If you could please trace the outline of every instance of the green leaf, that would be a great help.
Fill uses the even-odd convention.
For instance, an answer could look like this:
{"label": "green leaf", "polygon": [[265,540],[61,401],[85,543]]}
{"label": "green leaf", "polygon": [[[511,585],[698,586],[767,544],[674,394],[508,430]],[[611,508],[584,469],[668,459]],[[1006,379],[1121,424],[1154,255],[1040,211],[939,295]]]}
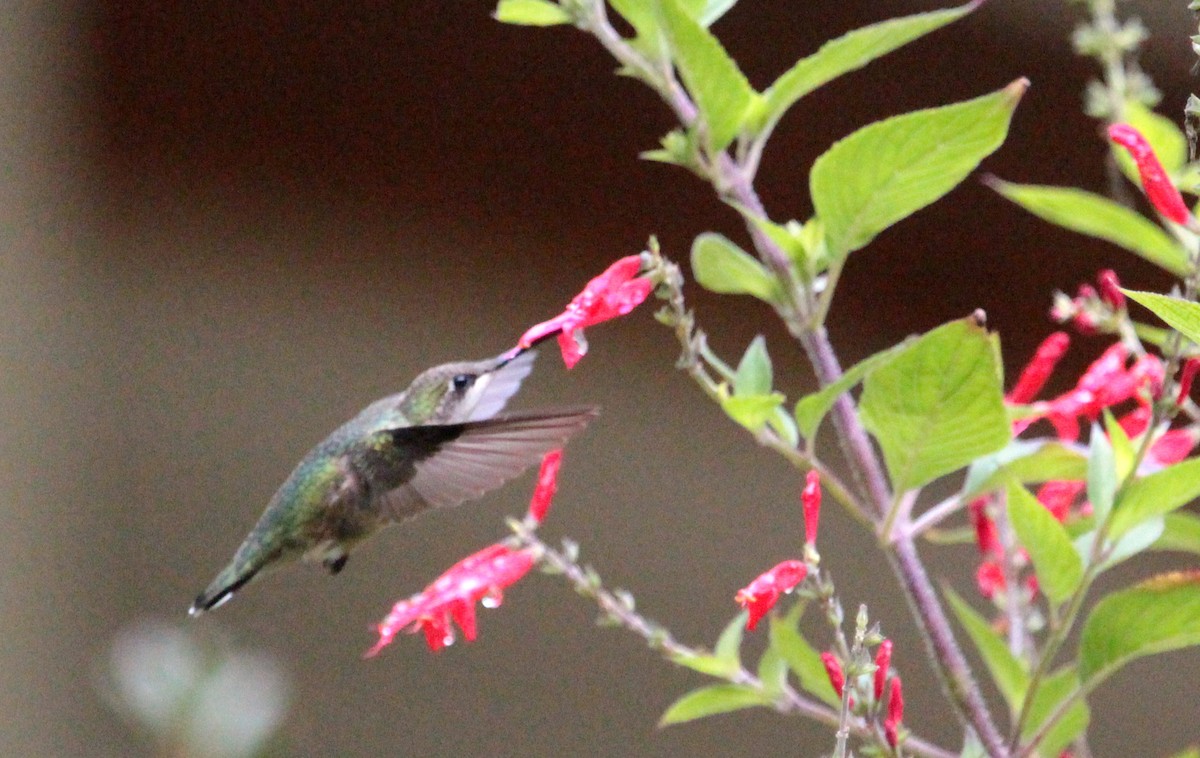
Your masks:
{"label": "green leaf", "polygon": [[648,39],[656,37],[659,28],[658,19],[657,4],[643,0],[609,0],[610,4],[616,12],[630,24],[641,38]]}
{"label": "green leaf", "polygon": [[839,396],[860,382],[871,372],[911,345],[915,340],[909,339],[897,345],[874,354],[860,361],[846,371],[840,379],[818,391],[801,398],[796,405],[794,415],[801,434],[808,439],[814,437],[823,419]]}
{"label": "green leaf", "polygon": [[1178,276],[1184,276],[1189,270],[1186,251],[1157,224],[1131,209],[1099,195],[1074,188],[1011,183],[992,178],[987,181],[988,185],[1002,195],[1042,219],[1070,230],[1115,244]]}
{"label": "green leaf", "polygon": [[1157,550],[1185,552],[1200,556],[1200,518],[1192,513],[1182,512],[1170,513],[1164,517],[1164,529],[1162,534],[1151,548]]}
{"label": "green leaf", "polygon": [[750,431],[756,433],[775,416],[776,410],[780,408],[787,398],[782,393],[773,392],[765,395],[738,395],[722,397],[721,402],[722,409],[736,422]]}
{"label": "green leaf", "polygon": [[1200,343],[1200,304],[1176,297],[1147,292],[1122,289],[1125,294],[1154,313],[1170,326],[1181,333],[1188,339],[1195,343]]}
{"label": "green leaf", "polygon": [[766,693],[773,697],[778,696],[782,691],[786,680],[788,668],[787,662],[776,648],[768,647],[761,657],[757,669],[757,675]]}
{"label": "green leaf", "polygon": [[872,61],[962,17],[975,8],[977,4],[971,3],[960,7],[892,19],[857,29],[827,42],[815,53],[800,60],[790,69],[779,77],[764,93],[765,105],[762,117],[762,128],[771,128],[795,102],[812,91],[840,76],[863,67]]}
{"label": "green leaf", "polygon": [[[1104,571],[1148,549],[1161,537],[1164,527],[1163,516],[1154,516],[1133,527],[1114,540],[1110,538],[1106,543],[1106,551],[1099,565],[1099,570]],[[1074,543],[1080,556],[1089,562],[1094,552],[1093,548],[1097,533],[1093,529],[1075,538]]]}
{"label": "green leaf", "polygon": [[693,275],[698,283],[710,291],[723,294],[748,294],[770,303],[776,299],[777,286],[775,279],[759,261],[722,235],[714,233],[703,233],[696,238],[691,248],[691,264]]}
{"label": "green leaf", "polygon": [[702,11],[697,19],[703,27],[709,27],[718,20],[729,10],[736,4],[737,0],[707,0]]}
{"label": "green leaf", "polygon": [[[1027,738],[1036,733],[1060,705],[1080,689],[1079,676],[1073,667],[1064,667],[1043,679],[1031,703],[1029,714],[1022,736]],[[1051,729],[1038,748],[1038,754],[1046,756],[1059,756],[1070,743],[1085,730],[1090,720],[1090,712],[1084,700],[1080,699],[1074,703]]]}
{"label": "green leaf", "polygon": [[740,664],[732,667],[729,661],[710,654],[698,653],[694,655],[682,654],[670,654],[670,660],[677,664],[704,674],[720,678],[728,678],[739,670]]}
{"label": "green leaf", "polygon": [[765,338],[760,334],[753,339],[744,354],[737,368],[734,380],[734,390],[736,395],[766,395],[771,392],[773,381],[773,373],[771,361],[766,347]]}
{"label": "green leaf", "polygon": [[795,448],[799,443],[799,433],[795,422],[791,416],[780,405],[768,419],[767,422],[786,443]]}
{"label": "green leaf", "polygon": [[1110,535],[1115,539],[1133,527],[1151,517],[1169,513],[1183,506],[1200,495],[1200,458],[1192,458],[1136,480],[1127,486],[1119,499],[1110,527]]}
{"label": "green leaf", "polygon": [[713,152],[724,150],[742,128],[747,111],[758,96],[732,59],[714,36],[680,6],[679,0],[661,0],[662,17],[683,82],[694,99],[706,131],[709,150]]}
{"label": "green leaf", "polygon": [[945,588],[945,593],[960,623],[971,639],[1013,714],[1019,711],[1028,685],[1029,675],[1021,661],[1012,654],[1006,643],[987,620],[972,608],[952,590]]}
{"label": "green leaf", "polygon": [[1084,625],[1080,642],[1080,673],[1084,682],[1091,683],[1101,680],[1135,658],[1200,644],[1200,572],[1177,572],[1156,577],[1125,590],[1108,595],[1095,606]]}
{"label": "green leaf", "polygon": [[747,611],[742,611],[733,618],[722,631],[714,649],[714,656],[726,662],[735,670],[741,667],[740,649],[743,638],[745,626],[748,620],[748,615]]}
{"label": "green leaf", "polygon": [[984,492],[995,490],[1010,479],[1024,483],[1064,480],[1082,480],[1086,475],[1086,459],[1077,451],[1052,441],[1014,439],[998,452],[975,460],[968,470],[964,483],[961,498],[966,501]]}
{"label": "green leaf", "polygon": [[1117,487],[1117,479],[1113,449],[1104,433],[1093,423],[1090,434],[1087,474],[1087,494],[1098,522],[1103,523],[1112,508]]}
{"label": "green leaf", "polygon": [[571,23],[573,19],[565,10],[556,3],[545,0],[500,0],[496,9],[494,16],[498,21],[511,24],[533,26],[548,26]]}
{"label": "green leaf", "polygon": [[1170,757],[1172,758],[1200,758],[1200,747],[1190,747],[1176,754]]}
{"label": "green leaf", "polygon": [[1020,542],[1028,551],[1042,590],[1052,603],[1060,604],[1069,598],[1079,585],[1083,577],[1084,569],[1082,562],[1064,528],[1036,498],[1022,484],[1012,483],[1007,490],[1007,507],[1009,519]]}
{"label": "green leaf", "polygon": [[866,126],[838,142],[817,159],[810,174],[810,191],[817,216],[824,222],[830,254],[837,260],[869,243],[878,233],[947,194],[1004,141],[1013,110],[1029,83],[1022,79],[995,93],[969,101],[905,114]]}
{"label": "green leaf", "polygon": [[840,699],[833,689],[818,652],[803,638],[797,627],[799,618],[803,610],[803,603],[798,605],[783,618],[771,616],[769,630],[771,647],[777,650],[799,680],[802,688],[831,707],[837,707],[840,703]]}
{"label": "green leaf", "polygon": [[742,685],[730,684],[717,684],[694,690],[680,698],[668,708],[659,721],[659,727],[682,723],[709,716],[757,706],[769,705],[772,701],[768,697],[756,690]]}
{"label": "green leaf", "polygon": [[[1113,468],[1116,481],[1124,481],[1133,470],[1137,452],[1130,438],[1108,407],[1103,410],[1104,425],[1113,458]],[[1102,519],[1105,514],[1098,514]]]}
{"label": "green leaf", "polygon": [[859,407],[864,425],[878,439],[896,490],[902,492],[927,483],[940,476],[962,468],[980,456],[999,450],[1008,443],[1011,433],[1004,406],[999,363],[993,336],[970,318],[949,323],[927,333],[893,359],[866,376]]}
{"label": "green leaf", "polygon": [[[1184,167],[1187,161],[1187,140],[1181,129],[1171,120],[1154,112],[1134,101],[1126,103],[1124,121],[1137,129],[1145,138],[1169,175],[1175,177]],[[1109,146],[1122,172],[1135,185],[1140,187],[1140,176],[1132,159],[1126,150],[1114,144]]]}

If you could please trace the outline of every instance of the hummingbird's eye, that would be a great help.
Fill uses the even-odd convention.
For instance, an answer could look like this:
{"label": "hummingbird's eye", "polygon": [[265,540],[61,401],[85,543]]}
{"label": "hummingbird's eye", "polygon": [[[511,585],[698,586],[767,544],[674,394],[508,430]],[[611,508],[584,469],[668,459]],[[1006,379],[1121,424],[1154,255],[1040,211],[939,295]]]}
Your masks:
{"label": "hummingbird's eye", "polygon": [[451,384],[453,390],[460,393],[465,391],[473,384],[477,377],[472,374],[459,374],[452,377]]}

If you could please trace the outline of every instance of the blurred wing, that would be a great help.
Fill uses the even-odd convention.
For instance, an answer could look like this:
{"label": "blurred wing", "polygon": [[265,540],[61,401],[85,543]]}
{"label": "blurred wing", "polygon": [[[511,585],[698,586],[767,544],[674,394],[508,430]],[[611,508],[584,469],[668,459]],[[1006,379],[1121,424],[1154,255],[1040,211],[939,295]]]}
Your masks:
{"label": "blurred wing", "polygon": [[491,373],[485,375],[486,383],[479,398],[465,421],[478,421],[492,418],[502,410],[508,401],[519,389],[523,380],[531,373],[537,353],[533,351],[526,351]]}
{"label": "blurred wing", "polygon": [[[517,476],[540,460],[546,453],[562,446],[572,436],[583,429],[599,412],[594,408],[571,409],[513,414],[495,418],[446,427],[447,431],[456,427],[461,430],[454,438],[442,442],[432,454],[415,462],[413,475],[406,483],[383,494],[380,499],[382,516],[399,521],[431,508],[451,507],[477,498]],[[405,437],[412,434],[425,435],[436,426],[393,430],[398,445],[412,444]]]}

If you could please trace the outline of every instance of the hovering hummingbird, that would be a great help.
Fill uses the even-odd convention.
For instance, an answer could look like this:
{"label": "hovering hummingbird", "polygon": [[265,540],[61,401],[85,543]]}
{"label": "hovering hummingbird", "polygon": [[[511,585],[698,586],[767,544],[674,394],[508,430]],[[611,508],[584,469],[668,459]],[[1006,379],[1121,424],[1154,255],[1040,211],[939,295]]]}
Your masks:
{"label": "hovering hummingbird", "polygon": [[428,509],[454,506],[477,498],[523,472],[584,427],[597,415],[597,408],[589,407],[498,414],[531,371],[535,353],[513,351],[492,359],[439,365],[420,374],[405,391],[374,402],[312,449],[280,487],[230,563],[196,599],[189,612],[193,617],[220,605],[265,569],[298,559],[320,563],[333,575],[346,565],[350,549],[383,526],[402,521]]}

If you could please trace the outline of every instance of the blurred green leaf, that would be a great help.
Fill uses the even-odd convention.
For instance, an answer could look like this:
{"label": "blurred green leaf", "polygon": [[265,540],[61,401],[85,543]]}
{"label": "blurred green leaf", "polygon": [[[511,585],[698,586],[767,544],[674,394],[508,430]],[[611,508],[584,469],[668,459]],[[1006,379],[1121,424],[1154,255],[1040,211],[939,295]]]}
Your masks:
{"label": "blurred green leaf", "polygon": [[864,379],[869,373],[914,343],[915,339],[906,339],[904,342],[874,354],[860,361],[844,372],[840,379],[820,390],[801,398],[796,405],[794,415],[801,434],[810,439],[815,435],[823,419],[839,396]]}
{"label": "blurred green leaf", "polygon": [[1087,472],[1087,494],[1097,521],[1103,523],[1111,511],[1117,487],[1117,480],[1113,450],[1106,435],[1093,423],[1090,433]]}
{"label": "blurred green leaf", "polygon": [[772,648],[777,650],[799,680],[802,688],[831,707],[838,707],[840,700],[829,681],[828,675],[818,653],[803,637],[798,630],[798,622],[803,609],[803,604],[798,604],[783,618],[774,616],[770,617],[769,635]]}
{"label": "blurred green leaf", "polygon": [[[1184,167],[1187,162],[1187,141],[1182,131],[1172,120],[1154,112],[1134,100],[1125,104],[1125,122],[1137,129],[1145,138],[1169,175],[1177,179],[1177,175]],[[1110,148],[1122,172],[1135,186],[1140,186],[1140,176],[1127,150],[1111,143]]]}
{"label": "blurred green leaf", "polygon": [[659,721],[659,727],[682,723],[709,716],[757,706],[770,705],[771,701],[768,697],[756,690],[742,685],[732,684],[717,684],[695,690],[683,696],[670,706]]}
{"label": "blurred green leaf", "polygon": [[[1080,689],[1079,676],[1073,667],[1064,667],[1043,679],[1031,703],[1029,714],[1022,736],[1027,738],[1035,734],[1060,705]],[[1038,755],[1059,756],[1086,728],[1090,720],[1090,712],[1085,701],[1080,699],[1070,707],[1056,725],[1052,727],[1038,748]]]}
{"label": "blurred green leaf", "polygon": [[709,27],[718,20],[729,10],[736,4],[737,0],[707,0],[704,4],[703,8],[697,19],[703,27]]}
{"label": "blurred green leaf", "polygon": [[[1140,523],[1122,534],[1119,538],[1107,540],[1106,554],[1099,566],[1099,571],[1105,571],[1151,547],[1162,535],[1164,524],[1162,516],[1154,516]],[[1074,543],[1079,554],[1087,563],[1088,557],[1092,555],[1096,532],[1092,530],[1075,538]]]}
{"label": "blurred green leaf", "polygon": [[902,352],[866,376],[859,407],[864,425],[880,443],[895,489],[902,492],[927,483],[940,476],[962,468],[980,456],[1002,449],[1010,439],[1010,429],[1003,403],[1000,369],[993,336],[971,319],[950,322],[927,333]]}
{"label": "blurred green leaf", "polygon": [[869,243],[878,233],[947,194],[1004,141],[1013,111],[1029,83],[1020,79],[999,92],[962,103],[905,114],[871,124],[838,141],[816,161],[810,174],[810,192],[817,216],[823,221],[831,256],[840,259]]}
{"label": "blurred green leaf", "polygon": [[1151,517],[1169,513],[1187,504],[1200,495],[1200,458],[1192,458],[1131,482],[1125,489],[1118,502],[1110,527],[1110,535],[1115,539],[1133,527]]}
{"label": "blurred green leaf", "polygon": [[731,665],[729,660],[720,658],[715,655],[700,653],[694,655],[678,654],[672,654],[669,659],[677,664],[704,674],[720,678],[728,678],[740,669],[740,665]]}
{"label": "blurred green leaf", "polygon": [[1036,498],[1020,483],[1012,483],[1007,489],[1007,507],[1009,519],[1020,542],[1027,550],[1032,561],[1041,589],[1052,603],[1059,604],[1069,598],[1079,585],[1083,577],[1083,564],[1064,528]]}
{"label": "blurred green leaf", "polygon": [[1200,304],[1176,297],[1150,292],[1145,292],[1122,289],[1125,294],[1154,313],[1170,326],[1195,343],[1200,343]]}
{"label": "blurred green leaf", "polygon": [[1189,270],[1186,250],[1158,225],[1132,209],[1101,196],[1075,188],[1011,183],[997,179],[989,179],[988,185],[1005,197],[1046,221],[1082,234],[1104,240],[1121,247],[1178,276],[1186,275]]}
{"label": "blurred green leaf", "polygon": [[691,250],[691,264],[693,275],[698,283],[713,292],[724,294],[748,294],[770,303],[776,299],[777,286],[774,278],[760,262],[724,236],[716,233],[704,233],[696,237]]}
{"label": "blurred green leaf", "polygon": [[743,638],[745,626],[748,620],[748,614],[745,610],[735,616],[722,631],[714,649],[714,656],[728,663],[736,669],[741,667],[740,650]]}
{"label": "blurred green leaf", "polygon": [[1022,662],[1012,654],[1007,645],[988,621],[951,589],[945,588],[945,593],[960,623],[974,644],[1013,715],[1019,711],[1028,685],[1029,676]]}
{"label": "blurred green leaf", "polygon": [[862,68],[870,62],[962,17],[975,8],[976,2],[964,6],[892,19],[857,29],[823,44],[817,52],[800,60],[790,69],[779,77],[764,93],[765,101],[760,128],[771,128],[795,102],[819,87],[846,73]]}
{"label": "blurred green leaf", "polygon": [[734,381],[734,392],[738,395],[766,395],[771,392],[773,381],[773,372],[771,360],[766,347],[765,338],[760,334],[753,339],[743,355],[736,370]]}
{"label": "blurred green leaf", "polygon": [[777,409],[781,407],[787,398],[782,393],[773,392],[765,395],[738,395],[723,397],[720,402],[723,410],[736,422],[750,431],[756,433],[761,430],[763,426],[772,420]]}
{"label": "blurred green leaf", "polygon": [[795,422],[792,417],[781,405],[775,411],[768,419],[768,423],[784,441],[795,448],[799,443],[799,433]]}
{"label": "blurred green leaf", "polygon": [[1084,625],[1080,642],[1080,673],[1084,682],[1090,683],[1103,679],[1130,661],[1140,657],[1200,644],[1200,572],[1193,571],[1160,575],[1130,588],[1107,596],[1095,606]]}
{"label": "blurred green leaf", "polygon": [[1077,451],[1052,441],[1014,439],[998,452],[976,459],[969,468],[964,482],[961,498],[966,500],[1002,486],[1006,480],[1011,479],[1025,483],[1061,480],[1082,480],[1086,475],[1086,458]]}
{"label": "blurred green leaf", "polygon": [[[1113,469],[1116,481],[1124,481],[1133,470],[1137,452],[1130,438],[1113,414],[1107,407],[1103,412],[1104,425],[1113,458]],[[1102,519],[1104,514],[1098,514]]]}
{"label": "blurred green leaf", "polygon": [[1186,552],[1196,555],[1200,555],[1200,518],[1196,514],[1185,512],[1168,513],[1164,518],[1164,531],[1151,548],[1157,550]]}
{"label": "blurred green leaf", "polygon": [[556,3],[545,0],[499,0],[494,16],[499,21],[512,24],[534,26],[548,26],[571,23],[572,19],[570,15]]}
{"label": "blurred green leaf", "polygon": [[656,37],[659,27],[657,5],[645,0],[609,0],[611,7],[633,27],[640,38],[647,39]]}
{"label": "blurred green leaf", "polygon": [[675,55],[675,62],[685,85],[695,101],[706,130],[709,150],[717,153],[727,147],[741,129],[750,106],[759,97],[735,63],[715,37],[681,7],[679,0],[661,0],[662,18]]}
{"label": "blurred green leaf", "polygon": [[769,646],[761,656],[757,669],[757,676],[767,694],[773,697],[777,696],[782,692],[786,679],[788,668],[787,662],[775,647]]}

